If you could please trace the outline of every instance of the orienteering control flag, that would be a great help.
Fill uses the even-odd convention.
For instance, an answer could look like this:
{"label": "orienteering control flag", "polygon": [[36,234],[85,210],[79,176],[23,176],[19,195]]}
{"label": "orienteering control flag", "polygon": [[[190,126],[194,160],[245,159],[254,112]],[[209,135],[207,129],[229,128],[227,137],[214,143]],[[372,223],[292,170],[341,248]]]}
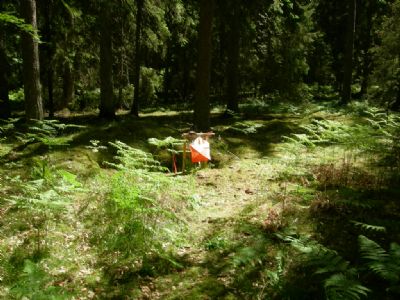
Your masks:
{"label": "orienteering control flag", "polygon": [[200,137],[197,137],[190,145],[190,147],[192,163],[201,162],[207,162],[207,161],[211,160],[210,151],[210,147],[209,142]]}

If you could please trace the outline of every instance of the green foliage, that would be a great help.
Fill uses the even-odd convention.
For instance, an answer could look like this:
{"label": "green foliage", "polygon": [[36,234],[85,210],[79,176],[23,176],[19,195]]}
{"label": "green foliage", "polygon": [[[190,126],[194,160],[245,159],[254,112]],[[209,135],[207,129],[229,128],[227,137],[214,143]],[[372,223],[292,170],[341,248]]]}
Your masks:
{"label": "green foliage", "polygon": [[370,290],[360,284],[355,280],[351,280],[343,274],[339,273],[331,276],[325,281],[324,285],[326,292],[326,298],[333,300],[339,299],[354,300],[358,300],[367,297]]}
{"label": "green foliage", "polygon": [[[115,254],[118,262],[129,261],[135,270],[145,267],[147,261],[157,256],[176,266],[178,265],[168,253],[176,241],[181,229],[177,229],[176,224],[183,225],[176,216],[174,212],[174,203],[179,206],[175,201],[183,196],[182,191],[179,187],[181,179],[168,177],[162,172],[166,169],[161,167],[159,162],[154,159],[152,155],[141,150],[133,148],[121,142],[109,143],[118,150],[115,158],[119,163],[107,163],[119,170],[112,177],[106,179],[110,183],[109,190],[104,208],[104,223],[98,233],[102,249],[111,259]],[[175,189],[176,193],[166,194],[162,191],[170,191]]]}
{"label": "green foliage", "polygon": [[229,129],[230,130],[244,134],[248,135],[249,134],[255,134],[259,128],[263,127],[265,125],[250,121],[246,121],[244,122],[237,122],[230,126]]}
{"label": "green foliage", "polygon": [[313,4],[301,5],[296,2],[276,0],[268,3],[260,12],[257,22],[257,51],[260,75],[269,80],[262,80],[263,92],[270,92],[277,91],[283,96],[289,96],[291,99],[302,100],[309,98],[307,90],[302,82],[302,78],[308,73],[309,67],[307,60],[307,55],[311,50],[313,41],[318,35],[315,30],[313,22],[314,9]]}
{"label": "green foliage", "polygon": [[0,22],[7,24],[11,24],[16,27],[20,30],[24,32],[26,32],[30,34],[38,41],[40,41],[40,38],[38,34],[38,31],[29,24],[26,24],[24,20],[13,15],[14,14],[4,12],[0,12]]}
{"label": "green foliage", "polygon": [[146,100],[146,104],[150,106],[155,105],[157,98],[157,94],[161,91],[163,82],[163,73],[151,68],[143,67],[141,69],[141,76],[140,91],[141,97]]}
{"label": "green foliage", "polygon": [[14,119],[10,118],[6,120],[1,120],[0,133],[5,136],[6,136],[15,129],[15,123],[19,121],[19,119],[18,118]]}
{"label": "green foliage", "polygon": [[72,128],[74,129],[79,128],[84,128],[84,126],[75,125],[71,124],[65,124],[61,123],[57,120],[45,120],[39,121],[34,119],[33,122],[26,132],[17,132],[16,136],[23,144],[32,143],[38,142],[50,148],[58,146],[64,146],[68,145],[72,138],[67,136],[62,136],[63,133]]}
{"label": "green foliage", "polygon": [[335,251],[331,250],[316,242],[305,238],[299,238],[277,234],[277,236],[287,242],[288,242],[303,255],[303,259],[304,263],[307,267],[311,267],[314,272],[314,276],[322,282],[324,287],[327,299],[352,299],[357,300],[367,296],[370,291],[371,290],[364,286],[358,281],[358,270],[350,266],[350,263],[344,259]]}
{"label": "green foliage", "polygon": [[368,232],[377,232],[384,233],[386,232],[386,228],[382,226],[368,224],[355,221],[352,221],[352,222],[356,227],[360,228],[365,231]]}
{"label": "green foliage", "polygon": [[166,171],[167,169],[161,166],[161,165],[158,161],[154,159],[152,154],[144,152],[143,150],[133,148],[126,144],[117,140],[115,143],[110,142],[110,145],[117,149],[117,156],[114,158],[120,163],[106,163],[109,165],[121,170],[136,172],[155,171]]}
{"label": "green foliage", "polygon": [[12,102],[16,102],[20,103],[24,102],[24,90],[25,89],[21,88],[15,91],[10,92],[9,96],[9,100]]}
{"label": "green foliage", "polygon": [[398,25],[400,21],[400,1],[397,0],[392,2],[391,7],[391,14],[384,18],[384,20],[379,31],[379,36],[382,42],[373,48],[374,56],[376,62],[373,77],[374,85],[372,90],[373,98],[378,99],[379,102],[384,104],[388,107],[393,107],[397,109],[400,107],[400,63],[399,59],[400,39],[400,35],[398,29]]}
{"label": "green foliage", "polygon": [[15,297],[17,299],[23,299],[42,300],[49,299],[54,300],[69,299],[73,296],[64,290],[60,287],[52,284],[52,276],[46,273],[42,267],[35,263],[27,259],[24,263],[23,273],[19,276],[18,280],[14,285],[10,292],[11,296]]}
{"label": "green foliage", "polygon": [[377,243],[373,241],[362,235],[360,235],[359,238],[360,249],[362,258],[366,260],[366,265],[370,270],[381,278],[389,282],[389,291],[398,291],[400,286],[400,246],[396,243],[391,243],[389,252],[384,249]]}
{"label": "green foliage", "polygon": [[220,236],[217,236],[210,239],[206,240],[204,246],[206,250],[222,250],[227,246],[227,242],[226,239]]}
{"label": "green foliage", "polygon": [[186,141],[179,139],[177,139],[172,137],[168,137],[162,140],[161,140],[154,138],[152,138],[148,139],[149,144],[150,144],[154,146],[159,150],[166,150],[174,154],[177,154],[182,152],[183,143]]}
{"label": "green foliage", "polygon": [[313,120],[311,124],[303,125],[302,129],[306,132],[301,134],[295,133],[290,136],[283,137],[291,143],[311,148],[315,148],[319,146],[334,145],[340,145],[352,149],[356,148],[363,151],[377,153],[382,152],[383,149],[396,143],[398,134],[397,130],[400,124],[400,118],[396,115],[388,115],[378,109],[371,108],[362,113],[370,117],[364,117],[365,124],[347,124],[343,122],[334,120]]}

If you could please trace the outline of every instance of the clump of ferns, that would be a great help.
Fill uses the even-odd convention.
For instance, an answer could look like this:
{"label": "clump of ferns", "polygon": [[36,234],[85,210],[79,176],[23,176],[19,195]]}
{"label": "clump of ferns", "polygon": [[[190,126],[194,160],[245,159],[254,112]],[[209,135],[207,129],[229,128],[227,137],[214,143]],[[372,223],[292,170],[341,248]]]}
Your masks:
{"label": "clump of ferns", "polygon": [[[113,273],[124,273],[143,268],[148,261],[155,257],[161,258],[175,264],[168,254],[179,234],[178,226],[174,226],[182,223],[175,213],[175,193],[164,193],[174,189],[180,191],[181,179],[166,176],[164,167],[149,153],[131,147],[120,141],[110,144],[118,150],[114,162],[105,163],[117,170],[111,177],[107,179],[109,188],[101,213],[103,217],[99,222],[98,230],[94,234],[94,239],[98,239],[99,247],[107,264],[117,266]],[[130,270],[122,270],[130,265]]]}
{"label": "clump of ferns", "polygon": [[389,249],[387,250],[380,246],[379,244],[363,235],[359,235],[359,241],[361,256],[365,263],[366,268],[380,279],[384,280],[387,284],[385,292],[390,295],[400,295],[400,245],[396,243],[391,243]]}
{"label": "clump of ferns", "polygon": [[305,146],[310,149],[314,149],[318,146],[340,145],[350,149],[355,148],[365,152],[374,153],[378,154],[388,147],[397,144],[393,141],[398,137],[397,131],[400,125],[400,118],[396,115],[385,116],[380,113],[374,113],[370,118],[366,118],[364,123],[350,124],[346,124],[343,122],[331,120],[313,120],[311,124],[303,125],[302,128],[304,132],[300,134],[294,134],[284,137],[289,143]]}
{"label": "clump of ferns", "polygon": [[128,170],[132,172],[162,171],[161,172],[167,171],[167,168],[161,166],[160,162],[154,159],[153,155],[142,150],[134,148],[120,141],[116,141],[115,143],[111,142],[109,144],[115,148],[118,154],[114,158],[116,162],[105,162],[106,165],[113,167],[119,170]]}
{"label": "clump of ferns", "polygon": [[70,142],[71,138],[63,136],[63,134],[67,133],[69,129],[79,129],[84,128],[84,126],[69,124],[60,123],[58,120],[32,120],[29,127],[27,128],[25,132],[17,132],[16,137],[22,144],[22,145],[34,143],[40,143],[50,148],[57,146],[65,146]]}
{"label": "clump of ferns", "polygon": [[326,299],[351,299],[358,300],[367,297],[371,290],[362,284],[359,279],[360,276],[359,271],[340,255],[335,251],[327,248],[321,244],[318,243],[307,238],[281,235],[277,233],[277,237],[286,242],[290,243],[300,254],[300,259],[302,268],[310,269],[316,281],[320,282],[323,286]]}

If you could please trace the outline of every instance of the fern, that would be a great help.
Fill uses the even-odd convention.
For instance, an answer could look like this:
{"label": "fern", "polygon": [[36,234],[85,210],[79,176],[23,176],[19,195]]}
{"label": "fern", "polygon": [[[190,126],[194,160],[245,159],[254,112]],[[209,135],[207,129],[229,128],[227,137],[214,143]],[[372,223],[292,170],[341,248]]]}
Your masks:
{"label": "fern", "polygon": [[[159,162],[155,160],[151,154],[131,147],[124,143],[118,141],[109,144],[117,149],[116,162],[106,163],[118,170],[111,178],[106,178],[109,191],[104,206],[102,226],[99,227],[97,235],[103,254],[113,260],[118,259],[113,264],[128,263],[134,267],[138,267],[151,257],[157,256],[174,265],[176,264],[167,251],[174,243],[174,238],[178,233],[174,225],[181,224],[175,213],[172,205],[176,197],[183,197],[179,188],[180,179],[167,176],[163,173],[166,169],[161,166]],[[162,191],[169,191],[168,195]],[[176,190],[178,194],[170,191]]]}
{"label": "fern", "polygon": [[139,149],[135,149],[124,143],[117,140],[115,143],[110,142],[109,144],[117,149],[117,155],[114,157],[119,163],[106,162],[106,164],[114,167],[121,170],[128,170],[143,169],[151,171],[167,171],[167,168],[161,166],[160,162],[154,159],[153,155],[145,152]]}
{"label": "fern", "polygon": [[43,268],[29,260],[24,261],[24,267],[23,272],[18,281],[14,285],[10,292],[10,294],[14,296],[18,299],[71,299],[72,295],[68,292],[64,290],[59,286],[53,285],[53,281],[54,279],[51,275],[46,273]]}
{"label": "fern", "polygon": [[389,281],[391,285],[398,285],[400,282],[400,247],[398,244],[394,243],[391,244],[389,252],[384,249],[377,243],[373,241],[362,235],[360,235],[359,238],[360,249],[362,257],[366,260],[367,267],[374,273],[383,279]]}
{"label": "fern", "polygon": [[325,280],[324,286],[326,293],[326,298],[334,300],[341,299],[358,300],[363,298],[361,297],[366,297],[371,290],[363,286],[356,281],[348,278],[346,275],[339,273],[333,275]]}
{"label": "fern", "polygon": [[154,146],[158,149],[164,149],[174,154],[177,154],[182,151],[178,151],[175,149],[182,149],[183,143],[186,141],[178,139],[168,136],[170,137],[164,138],[166,139],[161,140],[154,138],[149,138],[148,140],[149,144],[153,145]]}
{"label": "fern", "polygon": [[359,222],[355,221],[351,221],[356,227],[360,228],[365,231],[379,232],[382,233],[386,232],[386,228],[382,226],[366,224],[366,223]]}
{"label": "fern", "polygon": [[297,238],[289,236],[283,236],[277,233],[277,236],[287,242],[290,242],[293,247],[302,253],[306,265],[315,269],[314,274],[320,276],[322,279],[327,299],[352,299],[357,300],[368,295],[370,291],[367,287],[363,286],[357,279],[357,269],[351,267],[349,262],[342,258],[337,252],[327,248],[320,244],[307,238]]}
{"label": "fern", "polygon": [[264,125],[251,121],[248,121],[244,122],[237,122],[230,127],[229,128],[230,130],[241,133],[246,135],[253,134],[257,133],[257,130],[260,128],[264,127]]}

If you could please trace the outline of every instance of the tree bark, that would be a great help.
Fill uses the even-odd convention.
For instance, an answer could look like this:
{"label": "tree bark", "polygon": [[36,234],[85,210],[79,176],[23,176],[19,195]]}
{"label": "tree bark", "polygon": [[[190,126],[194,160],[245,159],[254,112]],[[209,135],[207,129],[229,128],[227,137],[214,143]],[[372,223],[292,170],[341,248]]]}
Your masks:
{"label": "tree bark", "polygon": [[[9,67],[7,57],[6,55],[4,42],[5,38],[5,31],[0,23],[0,118],[6,118],[10,117],[9,96],[8,83]],[[0,9],[2,8],[0,3]]]}
{"label": "tree bark", "polygon": [[136,0],[137,13],[136,20],[135,46],[135,53],[134,78],[134,97],[131,109],[131,114],[135,116],[139,116],[139,107],[140,89],[139,84],[140,86],[140,80],[141,58],[141,34],[142,24],[143,12],[144,0]]}
{"label": "tree bark", "polygon": [[199,36],[199,48],[197,68],[196,79],[195,101],[194,106],[194,124],[197,131],[207,131],[210,127],[210,104],[209,97],[210,77],[212,50],[212,25],[214,9],[214,0],[200,0],[200,13]]}
{"label": "tree bark", "polygon": [[232,13],[229,19],[228,43],[227,54],[228,58],[227,67],[227,89],[226,93],[227,101],[227,113],[232,112],[236,113],[239,112],[238,99],[239,72],[240,41],[239,14],[238,12],[239,8],[236,0],[232,2]]}
{"label": "tree bark", "polygon": [[369,51],[371,47],[372,41],[372,18],[373,12],[372,14],[371,3],[367,8],[366,16],[367,28],[366,27],[367,34],[365,42],[363,59],[362,70],[362,77],[360,95],[361,97],[365,95],[367,93],[368,87],[368,81],[371,69],[371,62],[372,64],[371,54]]}
{"label": "tree bark", "polygon": [[[38,42],[33,35],[24,31],[21,36],[22,48],[23,70],[23,75],[25,99],[25,110],[27,119],[33,119],[42,120],[44,116],[41,93],[40,74]],[[36,8],[36,0],[21,0],[21,14],[27,24],[31,24],[34,29],[37,29]]]}
{"label": "tree bark", "polygon": [[100,99],[100,117],[109,118],[113,118],[115,115],[114,94],[113,91],[113,81],[112,70],[113,58],[112,47],[111,16],[109,10],[111,9],[104,2],[101,9],[100,40]]}
{"label": "tree bark", "polygon": [[356,0],[351,0],[348,5],[348,11],[347,20],[348,24],[347,25],[346,42],[345,46],[344,61],[343,59],[344,64],[343,69],[344,67],[341,101],[342,104],[347,104],[351,99],[351,86],[352,82],[353,60],[354,40],[355,32],[356,10]]}
{"label": "tree bark", "polygon": [[63,93],[61,109],[67,108],[68,106],[74,102],[75,90],[75,84],[74,75],[71,63],[67,60],[64,64],[63,77]]}
{"label": "tree bark", "polygon": [[45,46],[46,60],[46,79],[48,103],[47,103],[49,111],[49,116],[50,118],[54,117],[54,83],[53,78],[54,72],[53,65],[54,47],[52,43],[53,36],[52,27],[52,15],[51,17],[52,0],[46,0],[44,7],[44,20],[45,18],[44,32],[43,34],[46,42]]}

